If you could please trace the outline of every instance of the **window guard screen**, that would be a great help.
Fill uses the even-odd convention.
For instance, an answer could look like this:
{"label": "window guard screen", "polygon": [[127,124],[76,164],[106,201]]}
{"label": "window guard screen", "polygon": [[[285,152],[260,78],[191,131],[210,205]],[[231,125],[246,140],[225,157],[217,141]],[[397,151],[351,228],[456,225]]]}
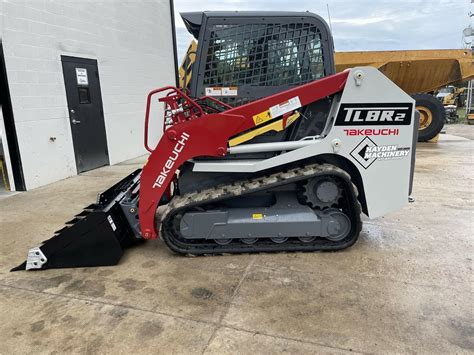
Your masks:
{"label": "window guard screen", "polygon": [[256,86],[266,86],[297,85],[322,78],[325,74],[321,44],[321,33],[316,25],[308,23],[292,23],[288,24],[264,24],[214,25],[210,27],[210,37],[203,79],[203,86],[218,86],[222,85],[235,86],[247,85]]}

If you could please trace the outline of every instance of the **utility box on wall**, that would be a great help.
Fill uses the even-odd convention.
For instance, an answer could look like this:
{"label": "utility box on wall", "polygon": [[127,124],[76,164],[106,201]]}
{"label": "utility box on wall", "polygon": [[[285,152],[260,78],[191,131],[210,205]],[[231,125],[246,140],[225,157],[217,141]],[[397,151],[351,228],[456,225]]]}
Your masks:
{"label": "utility box on wall", "polygon": [[144,154],[143,143],[143,123],[146,95],[153,88],[175,84],[176,72],[172,10],[172,3],[168,0],[124,2],[120,1],[78,1],[64,0],[42,1],[28,0],[20,2],[0,0],[0,31],[12,117],[4,118],[13,120],[25,189],[34,188],[104,165],[117,163]]}

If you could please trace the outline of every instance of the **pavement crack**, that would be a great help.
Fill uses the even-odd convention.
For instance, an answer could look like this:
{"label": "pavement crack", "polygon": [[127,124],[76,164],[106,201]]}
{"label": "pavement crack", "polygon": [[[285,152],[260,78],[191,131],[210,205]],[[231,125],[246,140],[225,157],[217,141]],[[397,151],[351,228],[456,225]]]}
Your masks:
{"label": "pavement crack", "polygon": [[216,335],[218,330],[223,326],[222,322],[229,312],[230,308],[233,304],[233,302],[246,278],[257,259],[257,255],[253,255],[252,259],[249,262],[232,294],[232,295],[225,310],[219,318],[217,325],[214,330],[205,347],[201,353],[204,354],[214,339]]}

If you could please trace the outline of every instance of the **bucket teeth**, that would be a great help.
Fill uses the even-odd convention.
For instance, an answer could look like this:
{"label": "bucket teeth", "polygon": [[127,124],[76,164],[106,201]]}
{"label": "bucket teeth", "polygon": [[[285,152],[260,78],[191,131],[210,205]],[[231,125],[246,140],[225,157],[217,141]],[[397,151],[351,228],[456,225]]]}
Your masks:
{"label": "bucket teeth", "polygon": [[75,217],[76,218],[74,218],[71,220],[64,223],[67,225],[73,225],[77,223],[80,219]]}
{"label": "bucket teeth", "polygon": [[74,217],[72,220],[65,222],[65,226],[59,230],[55,231],[54,234],[58,234],[63,233],[63,232],[82,220],[84,219],[92,213],[94,212],[91,210],[83,210],[82,212],[74,216]]}
{"label": "bucket teeth", "polygon": [[82,212],[74,216],[77,218],[83,218],[90,214],[93,211],[83,210]]}
{"label": "bucket teeth", "polygon": [[59,234],[63,232],[69,228],[68,226],[65,226],[59,230],[55,231],[54,234]]}

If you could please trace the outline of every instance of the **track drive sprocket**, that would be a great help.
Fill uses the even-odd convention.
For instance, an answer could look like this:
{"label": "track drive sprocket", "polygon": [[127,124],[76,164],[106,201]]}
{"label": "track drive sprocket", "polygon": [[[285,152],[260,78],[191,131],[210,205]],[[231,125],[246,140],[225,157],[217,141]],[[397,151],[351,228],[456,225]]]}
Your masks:
{"label": "track drive sprocket", "polygon": [[305,203],[315,209],[323,209],[332,207],[337,204],[342,195],[343,190],[339,182],[335,178],[328,176],[319,176],[321,177],[316,177],[307,181],[302,185],[302,189],[300,195]]}

